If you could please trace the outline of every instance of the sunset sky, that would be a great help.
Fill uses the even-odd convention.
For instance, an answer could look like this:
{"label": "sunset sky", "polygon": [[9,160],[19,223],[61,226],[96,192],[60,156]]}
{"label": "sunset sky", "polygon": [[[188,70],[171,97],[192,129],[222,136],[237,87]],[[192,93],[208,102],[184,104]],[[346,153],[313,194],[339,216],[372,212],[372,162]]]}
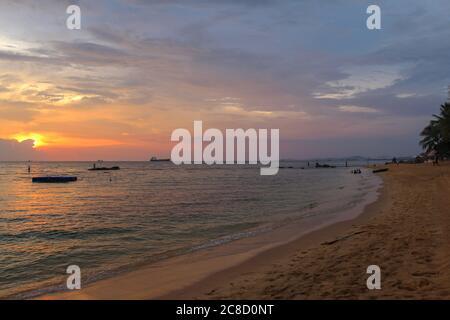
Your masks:
{"label": "sunset sky", "polygon": [[[447,97],[447,87],[450,83],[450,0],[401,0],[397,1],[307,0],[79,0],[2,0],[0,4],[0,160],[146,160],[153,156],[169,156],[171,148],[170,135],[175,128],[192,128],[193,120],[203,120],[205,127],[224,128],[280,128],[281,157],[302,159],[319,157],[416,155],[420,151],[418,133]],[[82,30],[66,29],[66,7],[77,3],[82,9]],[[368,4],[378,4],[382,11],[382,30],[369,31],[366,26]]]}

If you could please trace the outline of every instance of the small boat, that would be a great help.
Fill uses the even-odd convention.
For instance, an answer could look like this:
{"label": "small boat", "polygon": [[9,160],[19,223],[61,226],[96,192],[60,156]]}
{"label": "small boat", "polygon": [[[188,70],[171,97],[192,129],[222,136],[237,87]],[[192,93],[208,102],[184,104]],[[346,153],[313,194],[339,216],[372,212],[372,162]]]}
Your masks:
{"label": "small boat", "polygon": [[172,160],[170,159],[159,159],[156,157],[152,157],[150,160],[150,162],[167,162]]}
{"label": "small boat", "polygon": [[377,169],[372,171],[373,173],[377,173],[386,172],[390,169],[387,168],[383,168],[381,169]]}
{"label": "small boat", "polygon": [[33,177],[32,180],[33,183],[64,183],[73,182],[77,181],[77,177],[73,176],[47,176],[45,177]]}
{"label": "small boat", "polygon": [[112,167],[94,167],[87,170],[91,171],[109,171],[120,170],[120,167],[116,166]]}

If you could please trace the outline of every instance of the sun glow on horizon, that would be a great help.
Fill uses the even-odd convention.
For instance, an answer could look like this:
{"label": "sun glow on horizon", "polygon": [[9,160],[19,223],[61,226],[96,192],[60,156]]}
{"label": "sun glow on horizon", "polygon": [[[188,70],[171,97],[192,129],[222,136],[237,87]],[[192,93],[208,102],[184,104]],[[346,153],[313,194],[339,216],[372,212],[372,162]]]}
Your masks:
{"label": "sun glow on horizon", "polygon": [[43,148],[41,147],[50,148],[77,148],[82,147],[86,148],[93,147],[107,147],[123,145],[124,142],[112,139],[92,138],[68,137],[61,136],[57,134],[47,133],[45,135],[37,133],[18,133],[9,137],[18,141],[18,142],[22,142],[28,140],[33,140],[34,144],[33,148]]}
{"label": "sun glow on horizon", "polygon": [[38,148],[46,145],[48,143],[44,140],[46,139],[40,134],[34,133],[20,133],[13,136],[11,137],[14,139],[18,141],[18,142],[22,142],[28,140],[33,140],[34,142],[33,148]]}

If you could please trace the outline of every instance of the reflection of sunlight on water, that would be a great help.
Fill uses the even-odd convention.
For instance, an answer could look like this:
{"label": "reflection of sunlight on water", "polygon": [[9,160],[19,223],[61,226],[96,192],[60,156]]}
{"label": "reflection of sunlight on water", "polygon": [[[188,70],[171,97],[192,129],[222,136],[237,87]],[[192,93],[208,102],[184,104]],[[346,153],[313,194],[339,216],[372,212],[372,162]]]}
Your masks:
{"label": "reflection of sunlight on water", "polygon": [[26,173],[27,163],[0,163],[0,247],[2,251],[0,258],[0,297],[27,290],[61,284],[67,265],[76,264],[82,268],[84,277],[92,279],[109,274],[113,271],[198,248],[206,247],[252,234],[253,229],[283,224],[303,216],[322,216],[323,220],[332,210],[352,208],[377,186],[370,175],[350,175],[347,169],[326,170],[281,170],[277,176],[261,177],[257,168],[241,167],[208,167],[198,166],[176,167],[169,163],[121,163],[122,170],[115,172],[87,172],[90,163],[32,163],[32,175],[65,174],[78,176],[78,182],[66,184],[31,184],[31,176]]}

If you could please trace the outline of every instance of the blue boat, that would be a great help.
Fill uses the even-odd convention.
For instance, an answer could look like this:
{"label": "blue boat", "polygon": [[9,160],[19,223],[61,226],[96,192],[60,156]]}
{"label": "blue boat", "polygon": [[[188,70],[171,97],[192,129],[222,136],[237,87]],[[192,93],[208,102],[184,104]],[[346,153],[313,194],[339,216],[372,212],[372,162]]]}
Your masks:
{"label": "blue boat", "polygon": [[77,181],[77,177],[73,176],[48,176],[46,177],[33,177],[32,180],[33,183],[64,183],[73,182]]}

